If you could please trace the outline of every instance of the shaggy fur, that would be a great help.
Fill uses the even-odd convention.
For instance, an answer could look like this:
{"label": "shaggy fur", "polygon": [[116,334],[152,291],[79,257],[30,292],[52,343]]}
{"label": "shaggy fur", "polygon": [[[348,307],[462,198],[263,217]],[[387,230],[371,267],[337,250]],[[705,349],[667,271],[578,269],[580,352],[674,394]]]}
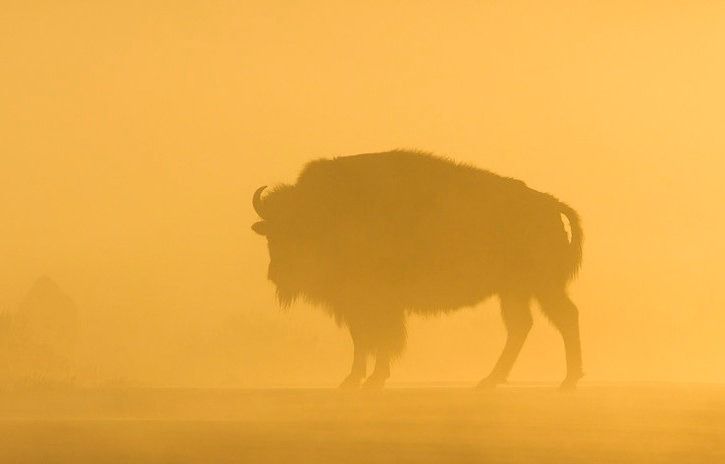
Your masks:
{"label": "shaggy fur", "polygon": [[[568,375],[563,386],[573,386],[582,374],[577,310],[566,294],[566,285],[579,269],[582,255],[582,230],[577,212],[551,195],[530,189],[521,181],[421,152],[396,151],[316,160],[307,164],[294,185],[280,185],[258,201],[255,207],[263,220],[252,227],[267,237],[270,256],[269,279],[276,284],[280,303],[286,307],[299,297],[327,308],[340,324],[350,328],[355,352],[352,372],[343,385],[355,386],[364,378],[367,354],[377,355],[376,368],[366,384],[381,387],[389,373],[389,361],[405,348],[405,313],[438,314],[474,305],[494,295],[500,296],[503,318],[508,330],[508,340],[497,365],[483,384],[492,386],[505,380],[531,326],[530,299],[537,298],[544,312],[563,335],[567,352]],[[570,240],[562,218],[566,218],[570,231]]]}

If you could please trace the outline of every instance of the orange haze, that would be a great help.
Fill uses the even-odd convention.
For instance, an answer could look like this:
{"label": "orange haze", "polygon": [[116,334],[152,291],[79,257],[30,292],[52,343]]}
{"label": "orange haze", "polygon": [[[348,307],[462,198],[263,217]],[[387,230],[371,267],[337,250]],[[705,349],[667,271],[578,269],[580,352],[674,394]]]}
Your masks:
{"label": "orange haze", "polygon": [[[525,181],[533,188],[555,194],[581,212],[585,234],[583,271],[570,288],[580,309],[586,380],[725,381],[725,295],[723,291],[725,167],[725,5],[717,2],[363,2],[125,2],[32,2],[4,4],[0,17],[0,309],[13,313],[36,278],[48,274],[77,305],[79,330],[72,372],[79,383],[199,386],[335,385],[347,372],[352,348],[348,336],[320,311],[299,303],[286,312],[277,308],[271,284],[266,281],[267,254],[264,242],[249,229],[256,218],[250,198],[258,185],[293,181],[303,163],[312,158],[404,148],[424,149]],[[411,319],[407,351],[397,365],[390,383],[441,381],[476,382],[488,372],[503,345],[504,330],[494,301],[444,318]],[[512,381],[558,381],[564,373],[561,339],[536,310],[534,328],[513,371]]]}

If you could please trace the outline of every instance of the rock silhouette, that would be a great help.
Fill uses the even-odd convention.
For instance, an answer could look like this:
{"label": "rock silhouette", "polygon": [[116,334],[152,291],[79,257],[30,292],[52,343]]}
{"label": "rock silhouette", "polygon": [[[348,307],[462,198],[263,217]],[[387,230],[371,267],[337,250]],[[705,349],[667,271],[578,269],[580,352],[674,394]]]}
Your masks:
{"label": "rock silhouette", "polygon": [[46,275],[36,280],[15,311],[4,313],[0,319],[0,379],[20,386],[41,385],[46,386],[57,383],[66,383],[71,379],[72,375],[78,331],[77,309],[71,298],[62,291],[54,281]]}

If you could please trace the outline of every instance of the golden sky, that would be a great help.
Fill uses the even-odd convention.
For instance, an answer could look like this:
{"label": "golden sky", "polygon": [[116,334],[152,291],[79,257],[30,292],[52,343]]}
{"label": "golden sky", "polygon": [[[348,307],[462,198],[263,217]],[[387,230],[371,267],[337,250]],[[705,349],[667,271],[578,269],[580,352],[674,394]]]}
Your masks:
{"label": "golden sky", "polygon": [[[256,218],[249,201],[256,186],[293,181],[302,164],[312,158],[403,148],[425,149],[526,181],[532,187],[555,194],[581,212],[586,235],[583,270],[570,289],[580,308],[586,380],[725,381],[724,209],[725,137],[725,4],[717,2],[510,2],[506,1],[264,2],[4,2],[0,21],[0,308],[13,308],[37,277],[47,273],[75,300],[82,314],[84,363],[100,366],[105,375],[157,385],[334,385],[348,371],[351,346],[347,335],[319,311],[299,304],[286,313],[278,309],[266,273],[266,246],[248,227]],[[412,319],[408,347],[390,381],[474,381],[486,375],[503,345],[504,331],[493,302],[440,319]],[[535,327],[513,371],[512,380],[559,380],[564,370],[560,336],[537,313]]]}

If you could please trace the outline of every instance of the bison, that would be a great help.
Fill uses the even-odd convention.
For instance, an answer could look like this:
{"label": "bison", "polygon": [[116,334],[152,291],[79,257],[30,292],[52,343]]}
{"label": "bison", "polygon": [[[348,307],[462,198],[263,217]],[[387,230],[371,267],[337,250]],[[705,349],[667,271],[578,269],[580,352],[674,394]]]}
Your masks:
{"label": "bison", "polygon": [[[438,314],[477,304],[497,294],[507,333],[505,346],[490,374],[479,385],[486,388],[505,382],[532,325],[530,301],[537,300],[542,311],[563,336],[568,371],[561,388],[573,388],[582,375],[578,311],[565,289],[581,265],[583,236],[577,212],[553,196],[529,188],[524,182],[426,153],[400,150],[315,160],[305,166],[294,185],[280,185],[265,194],[262,186],[253,194],[253,207],[261,219],[251,229],[267,238],[269,257],[268,278],[275,284],[279,303],[286,307],[299,298],[326,309],[338,323],[349,329],[354,349],[351,371],[340,387],[368,386],[381,388],[390,374],[390,362],[403,351],[406,338],[406,313]],[[376,357],[374,372],[365,380],[368,355]]]}

